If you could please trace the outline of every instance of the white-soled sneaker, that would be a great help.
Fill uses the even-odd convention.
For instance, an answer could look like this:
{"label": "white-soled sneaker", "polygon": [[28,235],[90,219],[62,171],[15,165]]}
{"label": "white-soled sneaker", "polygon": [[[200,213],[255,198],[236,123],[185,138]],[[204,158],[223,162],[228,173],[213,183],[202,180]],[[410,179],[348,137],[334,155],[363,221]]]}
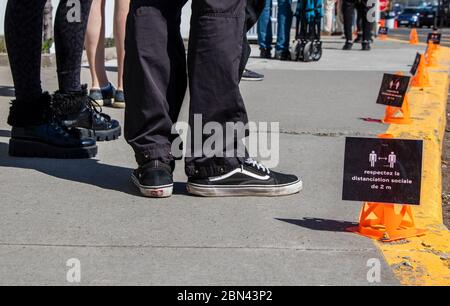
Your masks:
{"label": "white-soled sneaker", "polygon": [[303,186],[302,182],[297,176],[278,173],[270,170],[254,160],[249,158],[238,168],[223,175],[215,177],[211,177],[203,179],[189,178],[187,186],[188,192],[194,195],[209,197],[238,196],[263,196],[268,197],[285,196],[295,194],[301,191]]}

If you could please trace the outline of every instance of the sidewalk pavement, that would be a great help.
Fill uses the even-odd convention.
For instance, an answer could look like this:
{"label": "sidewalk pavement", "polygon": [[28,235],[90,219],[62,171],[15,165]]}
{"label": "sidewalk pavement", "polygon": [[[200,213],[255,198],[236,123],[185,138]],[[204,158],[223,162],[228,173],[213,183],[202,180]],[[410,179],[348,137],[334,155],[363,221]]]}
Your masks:
{"label": "sidewalk pavement", "polygon": [[[340,51],[342,42],[330,40],[326,43],[322,61],[315,63],[292,63],[258,59],[256,48],[248,68],[266,74],[265,82],[242,82],[242,91],[252,121],[279,122],[283,132],[280,137],[280,164],[277,170],[299,174],[304,180],[304,191],[296,196],[277,198],[227,198],[207,199],[189,196],[185,193],[183,166],[180,161],[175,172],[176,194],[170,199],[156,200],[140,197],[130,182],[130,174],[135,165],[132,151],[123,139],[113,142],[100,144],[97,159],[68,161],[12,158],[7,156],[9,131],[6,121],[9,100],[13,94],[11,78],[7,67],[0,67],[0,232],[0,285],[66,285],[67,259],[76,258],[82,262],[82,285],[367,285],[368,261],[373,258],[381,260],[381,285],[395,285],[399,283],[376,245],[368,239],[345,232],[345,228],[357,222],[362,203],[341,201],[344,144],[345,136],[374,136],[387,130],[385,125],[363,122],[360,117],[382,118],[384,107],[375,104],[383,72],[409,71],[418,48],[390,41],[376,43],[372,52]],[[47,90],[57,89],[54,70],[44,69],[43,82]],[[105,109],[109,113],[123,122],[123,110]],[[83,68],[83,81],[89,82],[88,70]],[[187,99],[181,120],[186,120]],[[115,80],[111,67],[111,80]]]}

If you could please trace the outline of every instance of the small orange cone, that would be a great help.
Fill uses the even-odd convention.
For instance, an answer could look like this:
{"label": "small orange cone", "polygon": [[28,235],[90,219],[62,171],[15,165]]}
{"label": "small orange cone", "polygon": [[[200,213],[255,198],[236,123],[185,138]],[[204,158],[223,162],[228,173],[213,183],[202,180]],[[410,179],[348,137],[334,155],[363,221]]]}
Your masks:
{"label": "small orange cone", "polygon": [[383,242],[390,242],[415,237],[425,236],[426,230],[416,228],[415,225],[411,207],[406,205],[401,205],[401,210],[396,212],[396,207],[394,204],[372,203],[364,203],[361,213],[359,226],[346,229],[350,231],[366,237],[379,240]]}
{"label": "small orange cone", "polygon": [[406,96],[404,101],[402,107],[397,107],[387,106],[383,123],[398,124],[406,124],[404,125],[412,124],[411,113],[409,104],[408,100],[408,96]]}
{"label": "small orange cone", "polygon": [[[359,226],[347,228],[347,231],[351,232],[373,239],[379,240],[383,242],[390,242],[415,237],[420,237],[426,235],[426,230],[416,228],[412,211],[411,206],[398,204],[398,205],[387,203],[377,203],[365,202],[361,210]],[[384,139],[393,138],[393,135],[389,134],[382,134],[377,137]]]}
{"label": "small orange cone", "polygon": [[411,85],[413,87],[419,87],[421,88],[430,86],[429,76],[428,74],[428,70],[426,67],[426,59],[424,55],[421,55],[421,59],[419,65],[416,75],[413,77]]}
{"label": "small orange cone", "polygon": [[438,66],[437,51],[437,45],[432,42],[429,42],[426,54],[426,57],[427,67],[433,67]]}
{"label": "small orange cone", "polygon": [[410,37],[410,44],[413,45],[417,45],[419,43],[419,39],[418,35],[417,30],[418,29],[414,28],[411,30]]}

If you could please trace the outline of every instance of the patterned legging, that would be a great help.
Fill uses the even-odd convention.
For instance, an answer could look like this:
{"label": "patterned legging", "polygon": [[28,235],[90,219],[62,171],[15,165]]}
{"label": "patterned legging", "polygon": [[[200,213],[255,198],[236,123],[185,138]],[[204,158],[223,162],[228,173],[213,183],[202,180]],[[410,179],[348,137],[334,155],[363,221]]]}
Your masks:
{"label": "patterned legging", "polygon": [[[5,38],[15,87],[16,99],[21,100],[32,100],[42,94],[40,73],[41,63],[43,13],[46,0],[8,0],[5,21]],[[60,92],[75,92],[81,90],[80,79],[81,62],[84,43],[84,38],[92,0],[61,0],[57,10],[55,22],[55,39],[58,77]]]}

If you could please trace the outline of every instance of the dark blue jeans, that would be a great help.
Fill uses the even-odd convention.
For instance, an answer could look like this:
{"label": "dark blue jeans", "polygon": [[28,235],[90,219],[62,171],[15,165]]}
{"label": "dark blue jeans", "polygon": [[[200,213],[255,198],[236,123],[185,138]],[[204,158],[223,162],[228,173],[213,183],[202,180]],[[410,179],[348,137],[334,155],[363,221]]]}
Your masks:
{"label": "dark blue jeans", "polygon": [[[292,8],[292,0],[278,0],[278,13],[277,17],[278,21],[278,33],[276,47],[276,51],[289,51],[290,36],[290,32],[292,24],[293,15]],[[272,39],[273,35],[271,18],[272,14],[272,0],[266,0],[265,7],[263,12],[258,22],[258,40],[260,48],[270,50],[272,47]]]}

